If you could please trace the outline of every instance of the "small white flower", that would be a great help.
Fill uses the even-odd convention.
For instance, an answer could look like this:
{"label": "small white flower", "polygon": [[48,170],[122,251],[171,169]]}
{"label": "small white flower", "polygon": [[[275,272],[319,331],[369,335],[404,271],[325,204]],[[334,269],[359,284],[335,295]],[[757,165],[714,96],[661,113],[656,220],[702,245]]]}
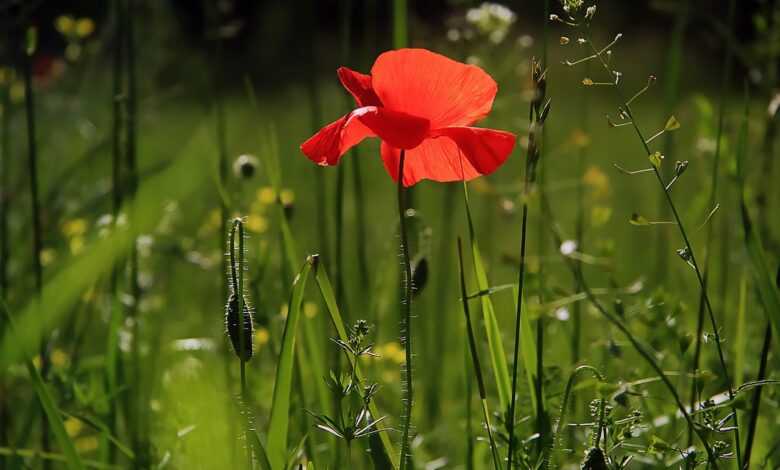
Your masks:
{"label": "small white flower", "polygon": [[561,244],[560,249],[561,254],[568,256],[572,255],[577,249],[577,245],[576,241],[572,240],[566,240]]}

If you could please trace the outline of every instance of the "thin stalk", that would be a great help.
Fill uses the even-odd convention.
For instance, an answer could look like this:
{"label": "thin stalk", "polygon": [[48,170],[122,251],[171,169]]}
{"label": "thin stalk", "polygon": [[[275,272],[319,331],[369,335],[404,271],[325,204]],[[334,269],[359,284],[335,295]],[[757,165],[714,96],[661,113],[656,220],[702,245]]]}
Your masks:
{"label": "thin stalk", "polygon": [[408,42],[408,21],[407,0],[393,0],[393,48],[397,49],[406,47]]}
{"label": "thin stalk", "polygon": [[469,372],[468,369],[471,363],[469,360],[468,348],[464,349],[465,373],[465,379],[466,391],[465,395],[466,407],[466,470],[474,470],[474,439],[472,421],[472,376]]}
{"label": "thin stalk", "polygon": [[[576,302],[573,306],[572,315],[573,327],[573,331],[571,343],[572,364],[575,365],[580,361],[582,334],[582,319],[581,302]],[[577,215],[575,225],[575,236],[578,251],[584,252],[585,198],[585,187],[581,180],[577,186]],[[582,131],[586,136],[589,128],[588,124],[589,114],[589,93],[585,90],[583,91],[581,104],[582,114],[580,122],[582,123]],[[585,169],[585,162],[587,158],[587,145],[582,145],[577,156],[577,161],[578,175],[584,175]],[[581,292],[581,288],[575,278],[574,287],[574,292]],[[578,269],[581,269],[581,261],[577,260]],[[590,65],[586,64],[586,73]]]}
{"label": "thin stalk", "polygon": [[[9,176],[10,140],[10,116],[11,112],[10,89],[10,82],[0,88],[2,95],[2,110],[0,126],[0,300],[9,303],[9,287],[7,273],[9,254],[8,214],[10,195],[8,187],[10,180]],[[7,424],[0,426],[0,446],[4,446],[9,443],[8,431],[11,425],[6,402],[5,379],[0,379],[0,422]],[[4,467],[8,460],[4,456],[0,460],[0,467]],[[5,320],[0,325],[0,336],[5,332]]]}
{"label": "thin stalk", "polygon": [[[32,228],[32,260],[35,292],[38,309],[42,308],[40,297],[43,283],[43,275],[41,259],[42,243],[42,229],[40,211],[39,189],[36,136],[36,130],[34,98],[32,84],[31,56],[35,52],[26,50],[22,53],[27,131],[28,155],[28,169],[30,189]],[[48,339],[44,337],[41,341],[39,351],[41,364],[40,373],[45,382],[50,367],[47,348]],[[44,452],[49,450],[49,422],[44,414],[41,423],[41,445]],[[43,461],[44,468],[49,468],[49,461]]]}
{"label": "thin stalk", "polygon": [[[694,423],[679,394],[669,378],[658,364],[653,355],[633,334],[618,316],[610,312],[603,306],[585,280],[584,274],[571,258],[565,257],[564,262],[570,270],[573,276],[578,277],[584,293],[590,304],[594,306],[601,315],[620,330],[633,347],[648,364],[667,388],[672,396],[680,414],[683,416],[689,427],[693,429],[705,448],[711,465],[715,470],[719,468],[715,455],[708,443],[706,434]],[[563,241],[554,222],[549,224],[555,243],[560,245]],[[552,221],[555,220],[546,198],[542,194]]]}
{"label": "thin stalk", "polygon": [[[518,277],[518,287],[517,310],[515,316],[514,343],[512,374],[512,391],[510,401],[509,413],[507,419],[509,439],[507,461],[507,470],[511,470],[512,466],[514,447],[514,426],[516,402],[520,336],[520,331],[524,285],[524,276],[526,261],[526,249],[528,206],[524,199],[522,206],[521,238],[520,255],[520,261]],[[526,175],[525,184],[527,192],[528,180],[528,175]]]}
{"label": "thin stalk", "polygon": [[[543,399],[544,387],[544,360],[545,314],[540,314],[536,323],[536,367],[537,373],[535,385],[536,401],[536,431],[540,436],[537,442],[537,449],[538,455],[546,452],[549,440]],[[543,261],[547,255],[548,241],[544,235],[544,224],[540,223],[538,229],[539,256],[538,289],[539,303],[544,303],[546,287]],[[538,189],[540,193],[544,193],[546,189],[546,182],[545,159],[543,158],[546,129],[542,128],[540,135],[539,153],[540,159],[538,166]],[[544,9],[542,43],[542,59],[541,66],[543,70],[547,68],[547,46],[549,7],[549,0],[544,0]],[[541,221],[548,220],[546,211],[540,200],[539,215]],[[513,394],[517,391],[513,387]],[[515,343],[515,349],[519,344]]]}
{"label": "thin stalk", "polygon": [[361,165],[357,146],[353,150],[354,154],[352,160],[354,197],[356,217],[356,244],[359,281],[362,292],[367,292],[371,286],[369,265],[367,251],[366,252],[367,242],[366,228],[367,226],[365,204],[365,194],[362,176]]}
{"label": "thin stalk", "polygon": [[[121,172],[123,123],[122,114],[123,65],[124,60],[122,43],[123,33],[123,20],[121,0],[114,0],[113,4],[114,24],[115,31],[113,41],[113,88],[111,98],[113,114],[112,145],[112,214],[115,228],[122,202]],[[120,321],[120,305],[118,293],[119,266],[115,264],[112,268],[109,281],[110,307],[110,312],[107,360],[111,362],[107,368],[107,391],[109,396],[116,396],[116,390],[118,386],[118,337]],[[112,434],[116,436],[117,419],[116,400],[109,400],[108,425]],[[109,462],[114,464],[116,456],[115,446],[109,445]]]}
{"label": "thin stalk", "polygon": [[[454,218],[450,216],[453,213],[457,188],[457,184],[447,184],[444,188],[443,198],[441,204],[441,211],[442,215],[438,249],[436,255],[436,267],[434,272],[441,273],[438,277],[436,288],[434,305],[437,311],[446,311],[451,287],[449,283],[450,279],[446,274],[450,272],[451,258],[448,254],[452,246],[452,235]],[[441,412],[442,402],[439,392],[441,390],[444,373],[444,367],[435,367],[431,372],[430,380],[432,393],[427,394],[428,403],[425,409],[429,412],[428,419],[432,422],[436,422]],[[432,335],[433,357],[445,357],[446,351],[446,341],[450,336],[449,322],[440,322],[432,317],[429,328],[433,327],[436,333]]]}
{"label": "thin stalk", "polygon": [[500,459],[492,430],[487,403],[487,395],[480,362],[474,333],[472,327],[464,272],[462,250],[462,244],[460,236],[457,241],[462,305],[465,317],[468,339],[469,348],[473,365],[475,376],[477,380],[478,390],[482,406],[484,420],[488,436],[495,470],[499,470],[500,466]]}
{"label": "thin stalk", "polygon": [[[344,275],[345,267],[343,250],[344,240],[343,234],[344,230],[345,178],[346,178],[344,165],[338,165],[337,170],[336,193],[335,222],[335,231],[336,235],[335,240],[335,269],[336,295],[338,304],[348,313],[348,309],[345,300],[345,288]],[[341,58],[344,63],[348,63],[350,54],[351,18],[351,0],[341,0],[340,4],[341,14]],[[346,107],[350,107],[349,97],[345,95],[345,103]]]}
{"label": "thin stalk", "polygon": [[[718,354],[721,369],[728,387],[729,399],[733,402],[734,396],[732,383],[725,360],[721,339],[702,272],[696,259],[695,253],[675,204],[657,167],[653,165],[653,172],[665,197],[668,205],[671,210],[680,235],[690,256],[690,264],[694,269],[709,317]],[[645,138],[637,123],[629,105],[627,105],[620,88],[615,86],[615,93],[622,104],[634,130],[641,142],[646,155],[652,154]],[[612,74],[611,69],[600,54],[597,55],[599,60],[608,73]],[[587,41],[594,53],[597,53],[588,30],[586,36]],[[735,441],[739,443],[739,427],[737,423],[734,427]],[[737,448],[737,457],[741,466],[741,451]],[[736,411],[734,417],[736,424]]]}
{"label": "thin stalk", "polygon": [[[714,207],[717,201],[722,137],[724,129],[724,122],[726,103],[726,94],[728,89],[733,57],[729,49],[725,55],[721,72],[721,82],[715,152],[711,174],[710,191],[708,207]],[[705,246],[705,254],[703,262],[703,272],[697,320],[697,327],[696,344],[692,367],[693,373],[693,379],[691,385],[691,410],[694,410],[697,396],[696,381],[700,360],[705,298],[709,279],[709,266],[714,224],[708,222]],[[729,4],[728,19],[728,26],[732,28],[735,12],[735,0],[731,0]],[[735,427],[735,444],[739,462],[740,439],[739,441],[738,427]],[[725,372],[726,367],[722,352],[718,345],[722,368]],[[716,328],[714,317],[711,317],[712,327]],[[733,410],[735,414],[733,421],[738,422],[736,410]],[[728,380],[730,394],[732,386],[731,381]],[[693,440],[689,430],[689,444]],[[729,396],[733,400],[733,395]]]}
{"label": "thin stalk", "polygon": [[[132,233],[129,260],[129,271],[131,296],[133,300],[128,309],[128,314],[132,321],[131,366],[131,387],[135,389],[129,395],[133,395],[131,412],[133,416],[128,419],[131,423],[131,443],[135,454],[138,458],[133,462],[137,469],[143,465],[143,458],[146,454],[141,444],[142,434],[140,428],[144,411],[141,405],[143,401],[143,388],[141,384],[140,355],[140,331],[138,317],[138,306],[140,301],[139,262],[136,240],[137,235],[135,226],[136,216],[134,207],[130,216],[130,225]],[[134,198],[139,186],[139,180],[137,164],[137,91],[135,47],[135,25],[134,18],[135,14],[136,0],[127,0],[125,24],[126,69],[127,77],[126,128],[127,133],[125,155],[128,171],[128,192],[131,198]]]}
{"label": "thin stalk", "polygon": [[[529,109],[529,138],[523,187],[520,256],[518,274],[518,286],[515,319],[511,393],[508,414],[506,420],[509,440],[508,447],[507,470],[511,470],[515,445],[514,433],[517,392],[517,378],[524,289],[524,277],[526,265],[526,250],[528,207],[528,200],[531,186],[536,180],[536,171],[541,155],[539,139],[543,138],[544,124],[549,107],[549,100],[545,104],[546,72],[537,61],[533,59],[531,67],[536,95]],[[537,364],[537,379],[534,385],[534,392],[536,396],[536,424],[539,429],[543,428],[544,413],[541,382],[541,361],[539,357],[542,353],[539,340],[543,335],[543,331],[537,323]]]}
{"label": "thin stalk", "polygon": [[[750,415],[743,459],[744,467],[739,467],[747,469],[750,467],[750,463],[759,415],[763,386],[758,386],[753,393]],[[765,328],[764,340],[761,353],[759,370],[756,381],[760,382],[766,379],[767,375],[768,356],[771,348],[772,334],[771,322]]]}
{"label": "thin stalk", "polygon": [[[685,31],[687,27],[690,9],[690,0],[680,1],[680,10],[675,16],[668,52],[664,81],[665,88],[664,93],[664,109],[667,116],[672,115],[679,100],[680,79]],[[658,256],[656,262],[656,278],[658,282],[666,278],[668,256]],[[665,231],[657,231],[657,253],[668,253],[668,237]],[[674,147],[674,133],[668,132],[664,134],[664,155],[670,155]],[[659,194],[658,204],[660,217],[666,220],[668,211],[663,195]]]}
{"label": "thin stalk", "polygon": [[405,379],[404,408],[402,420],[402,442],[400,456],[400,470],[405,470],[411,467],[411,456],[409,446],[409,440],[413,402],[413,386],[412,377],[413,373],[412,354],[411,306],[412,302],[412,277],[411,266],[406,228],[406,209],[405,188],[403,183],[405,156],[405,150],[401,150],[399,162],[397,189],[401,249],[403,268],[402,329],[401,341],[405,350]]}

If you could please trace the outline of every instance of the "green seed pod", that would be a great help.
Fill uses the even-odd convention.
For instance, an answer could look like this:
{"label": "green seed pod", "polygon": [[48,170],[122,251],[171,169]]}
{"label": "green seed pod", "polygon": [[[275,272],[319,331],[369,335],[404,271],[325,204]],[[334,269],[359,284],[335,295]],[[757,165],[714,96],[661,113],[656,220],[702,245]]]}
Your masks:
{"label": "green seed pod", "polygon": [[412,268],[412,281],[413,295],[418,296],[426,285],[428,280],[428,262],[426,257],[422,255],[414,264]]}
{"label": "green seed pod", "polygon": [[[246,362],[250,360],[253,354],[252,338],[253,336],[253,323],[251,311],[245,298],[243,304],[243,321],[239,320],[238,309],[239,311],[238,299],[235,294],[231,294],[227,302],[225,309],[225,324],[227,333],[236,354],[242,361]],[[243,333],[244,341],[244,355],[241,354],[241,333]]]}

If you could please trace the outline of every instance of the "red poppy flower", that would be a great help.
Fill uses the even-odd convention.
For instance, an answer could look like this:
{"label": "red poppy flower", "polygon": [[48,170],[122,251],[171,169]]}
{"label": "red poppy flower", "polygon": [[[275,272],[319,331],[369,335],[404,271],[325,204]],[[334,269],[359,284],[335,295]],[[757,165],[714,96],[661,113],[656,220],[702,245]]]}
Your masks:
{"label": "red poppy flower", "polygon": [[509,132],[469,126],[487,115],[491,109],[497,90],[496,82],[480,68],[458,62],[424,49],[401,49],[383,53],[376,60],[369,76],[344,67],[338,68],[338,76],[343,86],[353,95],[358,108],[323,128],[301,145],[302,152],[315,163],[327,166],[337,164],[343,154],[367,137],[381,138],[381,155],[387,171],[396,182],[401,149],[406,150],[403,186],[411,186],[424,178],[444,182],[470,179],[493,172],[505,161],[515,145],[515,136]]}

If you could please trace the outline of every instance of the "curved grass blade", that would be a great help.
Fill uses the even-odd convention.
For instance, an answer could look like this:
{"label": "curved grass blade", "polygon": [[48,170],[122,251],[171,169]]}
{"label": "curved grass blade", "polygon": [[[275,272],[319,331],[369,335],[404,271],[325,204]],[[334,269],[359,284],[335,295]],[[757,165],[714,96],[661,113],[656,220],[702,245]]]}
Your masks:
{"label": "curved grass blade", "polygon": [[277,366],[268,433],[267,453],[271,464],[273,468],[283,468],[287,455],[287,437],[289,425],[289,412],[294,360],[295,342],[297,331],[297,326],[301,317],[303,295],[308,277],[314,264],[310,256],[299,271],[294,281],[288,307],[288,313],[282,338],[280,355]]}
{"label": "curved grass blade", "polygon": [[263,445],[259,435],[256,431],[249,433],[250,438],[250,444],[254,451],[256,459],[259,461],[262,470],[272,470],[265,448]]}
{"label": "curved grass blade", "polygon": [[[67,433],[59,410],[56,406],[52,397],[38,370],[30,358],[26,358],[25,363],[34,389],[43,408],[51,429],[65,457],[65,463],[70,470],[82,470],[84,467],[73,443]],[[16,328],[13,319],[4,302],[0,302],[3,311],[3,315],[12,331]]]}

